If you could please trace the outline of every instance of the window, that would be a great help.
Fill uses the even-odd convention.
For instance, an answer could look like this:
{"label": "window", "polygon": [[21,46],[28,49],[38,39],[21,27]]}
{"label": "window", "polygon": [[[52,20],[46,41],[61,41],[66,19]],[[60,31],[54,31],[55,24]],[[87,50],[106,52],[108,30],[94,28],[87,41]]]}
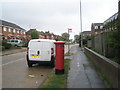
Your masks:
{"label": "window", "polygon": [[19,40],[15,40],[16,44],[18,41]]}
{"label": "window", "polygon": [[95,26],[95,29],[98,29],[98,26]]}
{"label": "window", "polygon": [[11,42],[14,42],[14,40],[11,40]]}
{"label": "window", "polygon": [[16,32],[19,33],[19,30]]}
{"label": "window", "polygon": [[100,29],[103,29],[103,26],[100,26]]}
{"label": "window", "polygon": [[15,31],[17,30],[13,29],[13,33],[17,32]]}
{"label": "window", "polygon": [[11,32],[11,29],[9,27],[9,32]]}
{"label": "window", "polygon": [[24,33],[25,35],[25,32]]}
{"label": "window", "polygon": [[6,27],[4,27],[4,31],[6,31]]}

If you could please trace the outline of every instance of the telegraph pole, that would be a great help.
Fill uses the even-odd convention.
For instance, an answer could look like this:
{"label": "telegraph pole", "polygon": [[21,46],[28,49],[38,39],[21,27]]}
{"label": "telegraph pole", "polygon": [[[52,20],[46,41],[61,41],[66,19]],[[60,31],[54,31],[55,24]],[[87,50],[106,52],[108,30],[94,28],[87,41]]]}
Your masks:
{"label": "telegraph pole", "polygon": [[82,33],[82,13],[81,4],[81,0],[80,1],[80,24],[81,36],[81,51],[83,46]]}

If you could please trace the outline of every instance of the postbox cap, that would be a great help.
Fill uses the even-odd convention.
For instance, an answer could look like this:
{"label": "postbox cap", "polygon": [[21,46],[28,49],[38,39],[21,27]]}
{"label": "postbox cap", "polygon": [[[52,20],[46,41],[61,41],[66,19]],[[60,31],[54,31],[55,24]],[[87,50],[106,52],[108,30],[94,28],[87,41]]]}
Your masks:
{"label": "postbox cap", "polygon": [[65,44],[65,42],[63,41],[58,41],[54,42],[54,44]]}

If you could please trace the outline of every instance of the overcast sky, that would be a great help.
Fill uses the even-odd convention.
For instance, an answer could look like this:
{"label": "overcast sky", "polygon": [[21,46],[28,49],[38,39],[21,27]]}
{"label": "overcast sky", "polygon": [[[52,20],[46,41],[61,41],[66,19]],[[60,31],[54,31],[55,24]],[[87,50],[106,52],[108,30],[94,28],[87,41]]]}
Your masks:
{"label": "overcast sky", "polygon": [[[37,30],[44,31],[49,31],[59,35],[61,35],[61,33],[67,32],[68,28],[72,28],[71,39],[75,34],[79,34],[80,30],[80,0],[1,0],[0,3],[0,19],[2,19],[16,24],[27,30],[28,30],[31,28],[36,28]],[[83,31],[90,31],[91,29],[91,23],[101,23],[103,22],[118,11],[118,0],[81,0],[82,8],[82,13]]]}

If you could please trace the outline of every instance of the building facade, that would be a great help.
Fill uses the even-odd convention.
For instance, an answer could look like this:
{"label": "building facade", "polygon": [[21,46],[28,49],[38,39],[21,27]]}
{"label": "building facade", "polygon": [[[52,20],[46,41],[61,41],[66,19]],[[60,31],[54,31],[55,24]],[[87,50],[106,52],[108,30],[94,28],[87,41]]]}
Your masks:
{"label": "building facade", "polygon": [[55,39],[57,36],[55,34],[51,33],[48,31],[45,32],[41,31],[40,33],[40,37],[38,38],[43,39],[48,39],[55,40]]}
{"label": "building facade", "polygon": [[115,13],[115,14],[111,16],[111,17],[104,21],[104,24],[103,22],[104,27],[103,31],[105,32],[109,32],[114,30],[117,29],[116,24],[118,20],[118,13]]}
{"label": "building facade", "polygon": [[85,39],[89,36],[91,36],[91,31],[83,31],[82,34],[82,38]]}
{"label": "building facade", "polygon": [[120,0],[118,2],[118,17],[120,20]]}
{"label": "building facade", "polygon": [[4,40],[13,39],[18,39],[24,41],[26,40],[26,30],[17,25],[10,22],[4,21],[5,20],[0,20],[0,39]]}
{"label": "building facade", "polygon": [[[55,40],[57,36],[57,35],[54,34],[49,32],[50,31],[44,31],[46,32],[40,31],[37,32],[39,33],[39,39],[48,39]],[[28,40],[32,39],[31,38],[31,32],[35,30],[37,31],[36,29],[31,29],[27,31],[26,34]]]}
{"label": "building facade", "polygon": [[102,33],[103,31],[103,23],[92,23],[91,28],[91,33],[92,35],[96,35]]}
{"label": "building facade", "polygon": [[100,33],[101,34],[95,35],[96,33],[95,34],[96,30],[95,32],[95,26],[101,26],[99,25],[101,24],[97,25],[99,24],[96,25],[96,23],[93,23],[91,27],[92,34],[92,38],[91,42],[92,44],[92,48],[96,50],[97,51],[98,51],[106,57],[111,58],[115,58],[113,57],[119,56],[118,49],[119,51],[118,47],[120,40],[119,35],[120,37],[119,33],[120,35],[120,28],[119,30],[120,24],[120,0],[118,2],[118,12],[113,15],[103,22],[102,26],[104,27],[102,29]]}

